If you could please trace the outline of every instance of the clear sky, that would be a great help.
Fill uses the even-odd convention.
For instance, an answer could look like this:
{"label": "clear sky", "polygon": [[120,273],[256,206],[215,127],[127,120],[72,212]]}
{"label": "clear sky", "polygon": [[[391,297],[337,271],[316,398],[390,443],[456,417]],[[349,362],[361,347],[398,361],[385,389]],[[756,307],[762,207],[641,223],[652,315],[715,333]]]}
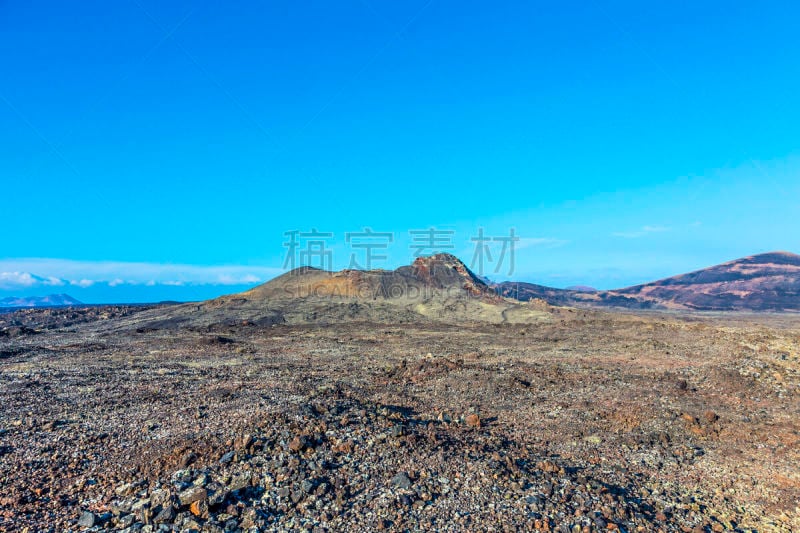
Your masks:
{"label": "clear sky", "polygon": [[[3,228],[0,243],[0,297],[65,292],[86,302],[204,298],[240,289],[279,274],[285,265],[288,230],[329,232],[334,269],[348,266],[351,253],[364,254],[344,234],[369,228],[395,236],[372,265],[391,269],[413,259],[411,230],[449,230],[448,250],[471,262],[479,227],[487,237],[519,236],[513,274],[487,265],[484,274],[557,286],[580,284],[613,289],[768,250],[800,251],[800,5],[790,1],[752,2],[474,2],[465,0],[204,2],[133,0],[75,2],[0,0],[0,185]],[[502,241],[489,241],[496,264]]]}

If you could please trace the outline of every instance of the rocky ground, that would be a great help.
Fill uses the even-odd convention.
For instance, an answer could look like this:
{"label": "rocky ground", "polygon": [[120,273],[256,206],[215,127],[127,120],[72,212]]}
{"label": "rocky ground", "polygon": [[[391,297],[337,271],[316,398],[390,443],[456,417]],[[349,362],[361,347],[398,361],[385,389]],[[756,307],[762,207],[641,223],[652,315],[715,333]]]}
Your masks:
{"label": "rocky ground", "polygon": [[527,325],[370,324],[243,326],[169,330],[108,327],[141,309],[114,307],[80,311],[27,310],[0,316],[0,531],[256,531],[287,530],[332,531],[467,531],[790,531],[800,529],[800,387],[800,319],[787,315],[750,318],[619,314],[556,309],[549,320]]}

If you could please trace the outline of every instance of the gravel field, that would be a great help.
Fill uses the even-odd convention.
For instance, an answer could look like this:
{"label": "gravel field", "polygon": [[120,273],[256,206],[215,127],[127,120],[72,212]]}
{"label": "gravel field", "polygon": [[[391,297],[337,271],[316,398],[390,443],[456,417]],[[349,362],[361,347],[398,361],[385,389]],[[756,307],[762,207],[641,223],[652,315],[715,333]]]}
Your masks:
{"label": "gravel field", "polygon": [[661,315],[554,309],[550,319],[531,324],[401,324],[358,322],[327,325],[238,326],[172,329],[120,328],[147,308],[114,306],[64,310],[25,310],[0,316],[0,531],[122,530],[127,531],[424,531],[785,531],[800,530],[799,318],[788,315],[750,317]]}

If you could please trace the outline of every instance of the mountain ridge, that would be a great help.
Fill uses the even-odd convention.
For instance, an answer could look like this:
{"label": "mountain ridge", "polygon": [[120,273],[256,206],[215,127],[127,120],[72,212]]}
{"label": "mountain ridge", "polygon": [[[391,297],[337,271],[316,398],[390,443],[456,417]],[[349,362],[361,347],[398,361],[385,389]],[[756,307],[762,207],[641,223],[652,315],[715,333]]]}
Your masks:
{"label": "mountain ridge", "polygon": [[36,297],[7,297],[0,299],[0,307],[16,308],[45,307],[70,306],[79,305],[83,305],[83,303],[67,294],[62,293]]}
{"label": "mountain ridge", "polygon": [[540,298],[554,305],[583,305],[595,307],[620,307],[632,309],[662,309],[708,311],[800,311],[800,256],[783,250],[747,256],[686,273],[619,289],[591,292],[552,288],[526,282],[506,282],[494,285],[500,295],[519,299]]}

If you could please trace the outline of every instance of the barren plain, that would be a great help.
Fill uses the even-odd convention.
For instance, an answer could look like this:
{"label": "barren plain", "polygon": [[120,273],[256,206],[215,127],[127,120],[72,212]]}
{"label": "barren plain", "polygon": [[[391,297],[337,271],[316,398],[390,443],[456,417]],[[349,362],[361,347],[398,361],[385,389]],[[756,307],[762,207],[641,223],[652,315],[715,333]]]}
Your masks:
{"label": "barren plain", "polygon": [[0,531],[122,530],[127,531],[424,531],[797,531],[800,527],[800,359],[800,318],[793,315],[670,315],[550,308],[544,318],[528,324],[448,323],[433,320],[399,324],[351,320],[333,324],[237,324],[159,329],[140,326],[138,317],[164,310],[120,306],[103,308],[25,310],[0,316]]}

